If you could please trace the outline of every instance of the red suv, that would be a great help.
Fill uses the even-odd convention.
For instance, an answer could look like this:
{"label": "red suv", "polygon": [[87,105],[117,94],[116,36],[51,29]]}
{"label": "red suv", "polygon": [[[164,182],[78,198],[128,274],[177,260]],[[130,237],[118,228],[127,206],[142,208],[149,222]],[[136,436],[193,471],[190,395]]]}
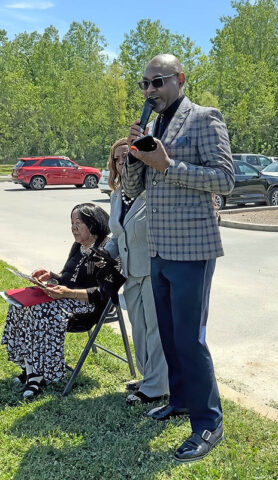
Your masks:
{"label": "red suv", "polygon": [[99,170],[95,168],[86,166],[79,166],[78,164],[66,157],[60,156],[40,156],[36,157],[23,157],[19,159],[12,172],[12,179],[14,183],[19,183],[25,188],[30,188],[34,190],[41,190],[47,185],[74,185],[78,188],[81,188],[84,184],[86,188],[96,188],[101,174]]}

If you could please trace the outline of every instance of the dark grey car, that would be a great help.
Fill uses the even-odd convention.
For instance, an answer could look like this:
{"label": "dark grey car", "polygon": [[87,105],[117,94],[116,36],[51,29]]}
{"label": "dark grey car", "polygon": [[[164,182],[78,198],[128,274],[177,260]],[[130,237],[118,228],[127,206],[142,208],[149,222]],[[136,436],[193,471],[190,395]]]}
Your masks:
{"label": "dark grey car", "polygon": [[245,162],[234,160],[235,176],[235,185],[233,191],[227,196],[216,194],[215,197],[215,202],[218,208],[221,209],[228,203],[240,205],[244,205],[247,203],[265,203],[272,206],[278,206],[278,176],[265,171],[266,172],[261,172]]}

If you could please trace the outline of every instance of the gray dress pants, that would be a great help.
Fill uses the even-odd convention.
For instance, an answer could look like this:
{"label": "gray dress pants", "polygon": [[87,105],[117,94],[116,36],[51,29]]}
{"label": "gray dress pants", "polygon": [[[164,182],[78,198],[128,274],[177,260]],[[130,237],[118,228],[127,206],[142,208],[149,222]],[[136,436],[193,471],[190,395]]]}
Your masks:
{"label": "gray dress pants", "polygon": [[168,370],[162,347],[158,326],[155,306],[150,276],[138,277],[129,276],[124,286],[124,295],[128,313],[132,328],[132,333],[137,366],[143,377],[139,390],[149,397],[161,396],[169,393],[168,378]]}

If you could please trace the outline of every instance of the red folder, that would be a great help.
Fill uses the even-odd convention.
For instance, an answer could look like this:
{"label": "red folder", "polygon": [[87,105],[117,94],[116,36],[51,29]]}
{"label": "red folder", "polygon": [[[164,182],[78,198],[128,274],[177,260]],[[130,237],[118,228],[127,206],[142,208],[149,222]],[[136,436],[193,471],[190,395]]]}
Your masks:
{"label": "red folder", "polygon": [[25,307],[52,301],[54,300],[45,293],[40,288],[36,287],[24,287],[26,288],[13,289],[5,291],[6,295],[16,301],[20,305]]}

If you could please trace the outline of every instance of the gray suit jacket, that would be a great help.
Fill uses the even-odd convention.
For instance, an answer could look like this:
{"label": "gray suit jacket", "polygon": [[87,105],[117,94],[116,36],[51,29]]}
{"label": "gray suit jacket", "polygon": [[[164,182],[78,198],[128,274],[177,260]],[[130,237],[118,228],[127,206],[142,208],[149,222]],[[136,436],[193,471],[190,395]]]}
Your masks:
{"label": "gray suit jacket", "polygon": [[118,189],[111,194],[111,209],[109,222],[109,226],[113,235],[110,240],[104,247],[114,259],[119,255],[121,259],[123,273],[127,278],[130,274],[135,277],[140,277],[150,275],[150,259],[148,255],[146,235],[146,217],[145,192],[141,193],[136,199],[129,210],[124,219],[123,226],[120,222],[120,218],[122,207],[121,189]]}
{"label": "gray suit jacket", "polygon": [[147,228],[147,236],[149,255],[153,257],[157,254],[162,258],[172,260],[189,261],[213,259],[223,254],[218,224],[214,208],[212,202],[211,193],[228,194],[234,187],[234,172],[227,129],[220,111],[213,108],[202,107],[192,103],[185,97],[164,133],[161,140],[170,158],[170,165],[166,176],[152,168],[145,165],[140,160],[133,163],[127,162],[123,174],[122,181],[124,190],[129,197],[136,197],[146,188]]}

